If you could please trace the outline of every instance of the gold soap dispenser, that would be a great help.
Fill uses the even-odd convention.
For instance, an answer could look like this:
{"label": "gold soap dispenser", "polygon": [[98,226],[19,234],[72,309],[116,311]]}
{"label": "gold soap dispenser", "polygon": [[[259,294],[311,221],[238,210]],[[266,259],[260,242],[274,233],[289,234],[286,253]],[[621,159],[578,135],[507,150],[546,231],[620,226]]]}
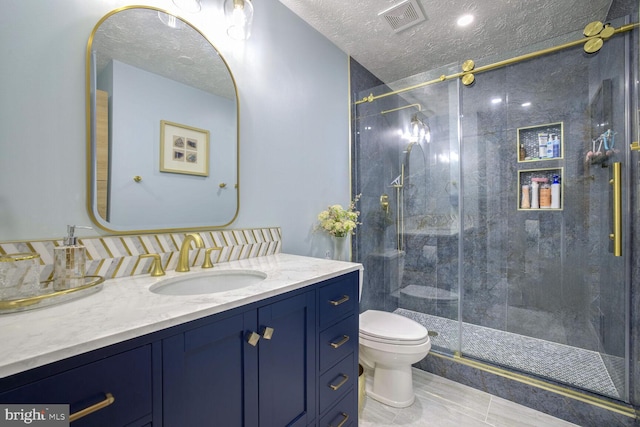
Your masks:
{"label": "gold soap dispenser", "polygon": [[79,228],[86,229],[91,229],[91,227],[81,226],[67,225],[67,235],[63,241],[63,245],[54,248],[54,272],[53,287],[54,291],[61,291],[85,285],[86,257],[86,248],[82,245],[78,244],[77,237],[74,236],[75,230]]}

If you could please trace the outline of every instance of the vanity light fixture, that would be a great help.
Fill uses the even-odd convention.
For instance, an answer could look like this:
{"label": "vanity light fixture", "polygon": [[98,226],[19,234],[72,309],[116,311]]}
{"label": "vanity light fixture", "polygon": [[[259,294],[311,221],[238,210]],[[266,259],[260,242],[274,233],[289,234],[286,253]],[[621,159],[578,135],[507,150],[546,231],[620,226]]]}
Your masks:
{"label": "vanity light fixture", "polygon": [[186,12],[191,13],[197,13],[201,11],[201,0],[172,0],[174,5],[180,9]]}
{"label": "vanity light fixture", "polygon": [[224,11],[227,22],[227,34],[232,38],[238,40],[245,40],[250,37],[253,17],[253,6],[250,0],[225,0],[224,5]]}
{"label": "vanity light fixture", "polygon": [[412,137],[418,142],[423,140],[429,143],[431,140],[430,128],[429,125],[419,118],[417,114],[413,114],[411,121],[411,129]]}

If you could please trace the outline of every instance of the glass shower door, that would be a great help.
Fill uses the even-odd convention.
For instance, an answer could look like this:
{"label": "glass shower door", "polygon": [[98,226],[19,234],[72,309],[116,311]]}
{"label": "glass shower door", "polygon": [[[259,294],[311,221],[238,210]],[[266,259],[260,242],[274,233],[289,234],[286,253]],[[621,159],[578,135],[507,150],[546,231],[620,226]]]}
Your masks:
{"label": "glass shower door", "polygon": [[[466,356],[622,400],[629,398],[626,381],[628,293],[627,287],[628,245],[622,226],[622,256],[616,256],[610,235],[616,224],[628,223],[628,155],[630,98],[625,91],[630,77],[628,40],[623,36],[610,40],[596,56],[585,56],[581,46],[478,75],[475,86],[461,88],[464,214],[481,219],[472,232],[464,232],[463,249],[465,270],[476,269],[463,277],[461,353]],[[614,209],[614,194],[621,205]],[[560,198],[551,197],[552,189]]]}

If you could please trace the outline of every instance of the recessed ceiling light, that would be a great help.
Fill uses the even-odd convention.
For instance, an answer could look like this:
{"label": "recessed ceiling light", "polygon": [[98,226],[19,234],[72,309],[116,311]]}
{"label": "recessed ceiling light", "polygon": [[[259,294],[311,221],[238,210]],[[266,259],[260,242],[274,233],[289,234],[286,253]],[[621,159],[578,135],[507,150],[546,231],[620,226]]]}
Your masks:
{"label": "recessed ceiling light", "polygon": [[459,19],[457,21],[457,25],[461,27],[467,26],[468,25],[472,23],[474,19],[474,16],[470,14],[466,14],[459,17]]}
{"label": "recessed ceiling light", "polygon": [[492,100],[491,98],[491,103],[496,104],[503,102],[501,98],[493,98]]}
{"label": "recessed ceiling light", "polygon": [[522,107],[526,107],[531,106],[531,102],[526,102],[521,104]]}

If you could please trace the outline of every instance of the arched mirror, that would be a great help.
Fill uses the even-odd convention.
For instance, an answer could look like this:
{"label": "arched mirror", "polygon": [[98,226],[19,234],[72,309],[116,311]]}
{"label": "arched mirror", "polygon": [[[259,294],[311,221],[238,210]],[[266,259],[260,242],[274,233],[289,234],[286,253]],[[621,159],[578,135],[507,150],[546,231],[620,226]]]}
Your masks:
{"label": "arched mirror", "polygon": [[208,40],[190,24],[159,9],[137,6],[116,10],[103,17],[94,28],[87,46],[87,122],[89,151],[88,180],[88,210],[96,225],[108,231],[123,233],[222,227],[230,224],[236,218],[239,208],[239,169],[238,100],[235,82],[226,62]]}

